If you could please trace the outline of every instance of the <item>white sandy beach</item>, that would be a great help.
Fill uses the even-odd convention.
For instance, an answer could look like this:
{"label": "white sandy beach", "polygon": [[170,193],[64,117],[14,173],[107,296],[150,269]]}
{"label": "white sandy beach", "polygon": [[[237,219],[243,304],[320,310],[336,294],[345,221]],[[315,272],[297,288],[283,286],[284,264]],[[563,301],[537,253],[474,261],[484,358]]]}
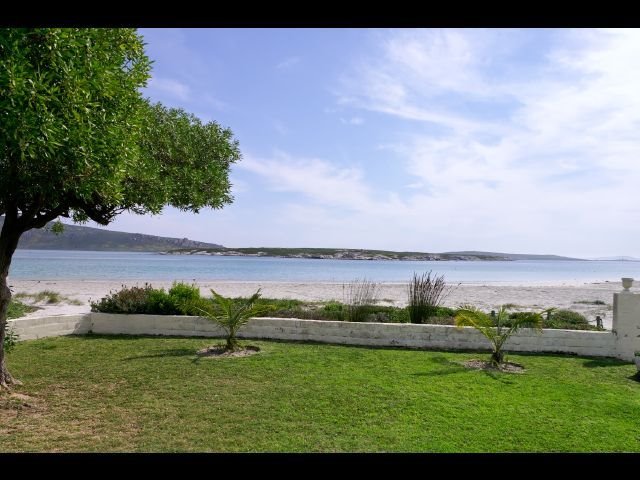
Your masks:
{"label": "white sandy beach", "polygon": [[[502,304],[511,303],[526,309],[532,309],[552,307],[571,309],[582,313],[591,321],[595,321],[596,315],[601,315],[605,328],[611,328],[613,293],[622,291],[621,282],[587,283],[561,283],[529,284],[519,285],[504,283],[466,283],[454,287],[443,305],[455,307],[464,304],[472,304],[484,309],[493,309]],[[13,292],[35,293],[44,290],[51,290],[80,301],[83,305],[42,305],[43,309],[33,312],[28,316],[59,315],[81,313],[90,311],[89,301],[99,299],[110,292],[119,290],[122,286],[143,285],[144,281],[41,280],[9,280]],[[210,287],[225,296],[248,296],[261,287],[263,296],[275,298],[291,298],[314,301],[343,299],[343,283],[257,282],[211,281],[213,282],[198,282],[203,295],[210,295]],[[383,283],[378,297],[383,304],[406,305],[406,284],[394,283]],[[172,281],[153,281],[152,286],[170,288]],[[606,305],[595,305],[575,302],[602,300]],[[631,291],[639,291],[638,287],[634,286]]]}

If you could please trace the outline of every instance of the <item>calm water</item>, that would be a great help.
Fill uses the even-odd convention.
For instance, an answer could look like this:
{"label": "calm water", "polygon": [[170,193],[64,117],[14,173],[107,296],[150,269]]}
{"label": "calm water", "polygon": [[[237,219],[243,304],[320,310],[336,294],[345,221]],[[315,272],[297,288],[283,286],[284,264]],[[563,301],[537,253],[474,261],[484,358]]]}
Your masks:
{"label": "calm water", "polygon": [[622,277],[640,278],[640,262],[600,261],[371,261],[345,260],[289,259],[278,258],[163,255],[153,253],[31,250],[18,250],[15,254],[10,273],[12,279],[38,280],[55,279],[118,280],[178,280],[193,281],[222,280],[253,281],[310,281],[343,282],[365,277],[371,280],[382,282],[404,282],[409,280],[414,272],[422,273],[429,270],[444,275],[448,282],[495,282],[618,281]]}

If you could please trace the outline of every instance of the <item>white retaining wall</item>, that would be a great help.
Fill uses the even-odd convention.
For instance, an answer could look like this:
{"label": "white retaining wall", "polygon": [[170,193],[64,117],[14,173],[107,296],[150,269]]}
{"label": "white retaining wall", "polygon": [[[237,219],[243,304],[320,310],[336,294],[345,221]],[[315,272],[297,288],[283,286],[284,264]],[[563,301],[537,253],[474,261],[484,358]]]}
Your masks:
{"label": "white retaining wall", "polygon": [[19,335],[19,340],[31,340],[46,337],[76,334],[85,334],[89,332],[91,324],[90,314],[82,314],[78,315],[65,315],[45,317],[28,318],[9,320],[8,322],[15,333]]}
{"label": "white retaining wall", "polygon": [[[470,327],[459,329],[453,326],[375,323],[369,323],[271,318],[253,318],[237,335],[242,338],[296,340],[303,340],[341,344],[373,346],[392,346],[435,349],[472,350],[489,348],[490,344],[479,332]],[[91,313],[83,315],[20,319],[11,321],[15,332],[24,340],[57,335],[93,333],[100,334],[113,334],[221,337],[224,333],[221,328],[204,318],[185,316],[131,315]],[[506,351],[533,352],[557,352],[591,356],[616,356],[616,334],[609,332],[558,330],[544,330],[541,335],[526,329],[513,335],[504,346]]]}

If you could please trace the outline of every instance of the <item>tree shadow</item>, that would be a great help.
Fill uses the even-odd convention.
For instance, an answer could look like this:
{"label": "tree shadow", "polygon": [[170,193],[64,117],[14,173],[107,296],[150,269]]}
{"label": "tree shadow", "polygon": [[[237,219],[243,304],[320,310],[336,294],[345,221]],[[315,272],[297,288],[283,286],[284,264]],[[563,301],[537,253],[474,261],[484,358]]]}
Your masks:
{"label": "tree shadow", "polygon": [[444,366],[449,367],[449,368],[440,369],[435,371],[424,372],[418,373],[412,373],[411,376],[441,376],[459,373],[464,373],[466,369],[463,365],[446,357],[442,356],[433,356],[428,359],[429,362]]}
{"label": "tree shadow", "polygon": [[506,377],[506,375],[514,375],[509,373],[487,370],[482,370],[485,375],[489,377],[493,380],[498,381],[503,384],[508,385],[512,385],[515,383]]}
{"label": "tree shadow", "polygon": [[627,366],[631,363],[617,359],[613,358],[591,358],[587,359],[583,362],[583,366],[587,368],[610,367],[622,367]]}
{"label": "tree shadow", "polygon": [[195,357],[195,361],[199,359],[196,354],[195,350],[191,348],[178,348],[176,349],[167,350],[152,354],[127,357],[122,360],[126,361],[137,360],[158,358],[179,357]]}

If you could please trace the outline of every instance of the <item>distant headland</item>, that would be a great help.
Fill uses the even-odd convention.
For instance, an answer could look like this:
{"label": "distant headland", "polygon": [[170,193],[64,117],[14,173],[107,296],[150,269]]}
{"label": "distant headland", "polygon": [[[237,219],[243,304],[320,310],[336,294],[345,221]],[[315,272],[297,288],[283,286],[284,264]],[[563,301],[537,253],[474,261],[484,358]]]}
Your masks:
{"label": "distant headland", "polygon": [[[65,224],[64,233],[57,235],[50,230],[52,223],[45,228],[31,230],[22,235],[19,245],[19,249],[42,250],[119,251],[128,251],[155,252],[168,255],[191,255],[236,256],[292,258],[323,259],[365,260],[443,261],[502,261],[525,260],[582,260],[582,259],[551,255],[520,254],[474,251],[461,251],[438,253],[336,248],[275,248],[271,247],[231,248],[216,244],[196,241],[185,238],[164,237],[144,234],[113,231],[99,228]],[[0,217],[0,229],[4,218]]]}

